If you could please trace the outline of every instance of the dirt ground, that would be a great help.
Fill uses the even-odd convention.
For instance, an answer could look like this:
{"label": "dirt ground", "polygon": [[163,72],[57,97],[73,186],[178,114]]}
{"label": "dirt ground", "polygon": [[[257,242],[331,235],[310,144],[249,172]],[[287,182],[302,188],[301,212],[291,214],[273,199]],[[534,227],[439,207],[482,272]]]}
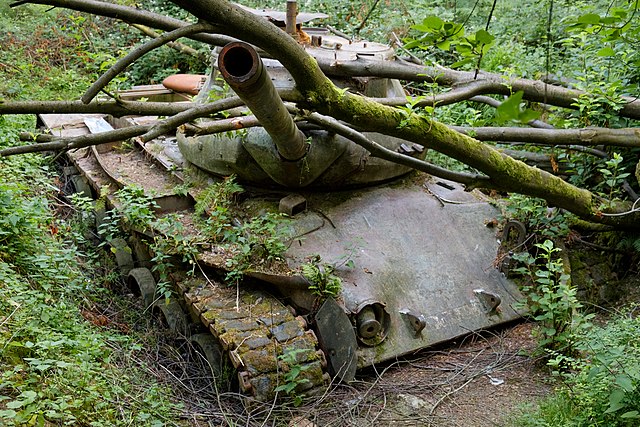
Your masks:
{"label": "dirt ground", "polygon": [[552,391],[551,379],[541,363],[528,355],[535,347],[535,340],[531,337],[532,323],[515,323],[499,330],[470,335],[459,341],[449,343],[438,348],[420,352],[387,365],[359,372],[356,380],[348,385],[335,385],[323,396],[319,396],[297,408],[271,403],[255,406],[248,412],[242,404],[242,396],[214,388],[212,379],[204,377],[194,361],[180,362],[178,357],[161,360],[164,372],[171,371],[171,378],[158,373],[180,390],[180,396],[185,406],[184,422],[191,426],[230,426],[343,427],[396,426],[419,427],[484,427],[505,426],[509,416],[522,405],[534,402]]}
{"label": "dirt ground", "polygon": [[532,323],[520,323],[501,330],[471,335],[459,342],[453,342],[435,350],[425,351],[376,371],[368,371],[349,387],[339,387],[327,399],[335,411],[323,412],[321,404],[304,418],[317,426],[392,426],[477,427],[504,426],[509,415],[520,406],[534,401],[548,394],[553,389],[548,374],[535,359],[528,356],[535,347],[535,340],[531,337]]}

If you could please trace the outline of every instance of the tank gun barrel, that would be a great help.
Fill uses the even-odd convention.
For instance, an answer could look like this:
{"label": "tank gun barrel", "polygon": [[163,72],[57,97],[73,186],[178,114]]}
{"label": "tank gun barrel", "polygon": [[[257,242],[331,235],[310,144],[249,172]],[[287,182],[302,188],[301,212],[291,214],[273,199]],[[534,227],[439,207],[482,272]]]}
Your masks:
{"label": "tank gun barrel", "polygon": [[243,42],[233,42],[226,45],[222,50],[218,58],[218,67],[224,79],[258,119],[273,140],[281,157],[288,161],[297,161],[304,157],[307,152],[306,136],[298,129],[279,96],[268,74],[260,57],[252,46]]}

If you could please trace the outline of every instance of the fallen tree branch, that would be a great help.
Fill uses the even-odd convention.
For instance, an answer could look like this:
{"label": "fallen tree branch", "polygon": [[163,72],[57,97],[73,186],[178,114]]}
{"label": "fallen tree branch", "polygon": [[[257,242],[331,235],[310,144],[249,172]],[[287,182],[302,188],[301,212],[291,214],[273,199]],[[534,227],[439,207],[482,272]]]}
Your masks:
{"label": "fallen tree branch", "polygon": [[119,100],[117,101],[96,101],[86,104],[80,101],[30,101],[0,102],[0,115],[5,114],[39,114],[43,113],[50,114],[109,114],[115,117],[120,117],[128,115],[169,116],[195,107],[198,104],[187,102],[177,103],[126,101]]}
{"label": "fallen tree branch", "polygon": [[440,93],[436,95],[420,97],[423,99],[413,99],[405,97],[383,98],[370,98],[374,101],[389,106],[401,106],[406,105],[411,99],[411,105],[419,107],[432,106],[434,107],[448,105],[471,99],[479,94],[486,93],[486,89],[494,85],[487,82],[472,82],[474,83],[465,84],[458,86],[447,92]]}
{"label": "fallen tree branch", "polygon": [[66,151],[96,145],[112,142],[123,141],[143,134],[150,129],[151,126],[145,125],[138,125],[124,128],[111,131],[94,134],[89,134],[75,137],[63,138],[44,143],[12,147],[0,150],[0,157],[29,153],[49,151],[58,151],[62,150]]}
{"label": "fallen tree branch", "polygon": [[[316,113],[307,113],[302,115],[310,121],[334,132],[352,141],[366,149],[373,156],[422,171],[441,178],[463,183],[469,188],[481,187],[489,182],[488,177],[478,174],[451,171],[419,159],[392,151],[369,139],[359,132],[343,124],[332,118]],[[299,110],[292,110],[297,114],[301,114]]]}
{"label": "fallen tree branch", "polygon": [[176,114],[156,124],[140,138],[142,142],[146,142],[159,136],[167,133],[175,129],[180,126],[198,118],[209,116],[218,112],[244,105],[243,101],[238,97],[231,97],[218,100],[208,104],[199,104],[188,110]]}
{"label": "fallen tree branch", "polygon": [[[106,101],[100,100],[86,104],[80,101],[26,101],[0,102],[0,115],[5,114],[91,114],[99,113],[109,114],[115,117],[120,117],[128,115],[169,116],[203,105],[192,102],[157,102],[127,101],[118,99]],[[302,101],[302,97],[296,89],[282,88],[277,92],[284,101],[297,102]],[[240,100],[236,96],[228,99]],[[236,105],[232,103],[235,107],[245,104],[241,103]],[[234,106],[219,109],[221,111]]]}
{"label": "fallen tree branch", "polygon": [[[156,137],[173,131],[179,126],[201,117],[209,116],[218,112],[244,105],[238,97],[232,97],[219,100],[209,104],[190,104],[191,108],[181,111],[167,119],[153,125],[144,125],[132,126],[96,134],[91,134],[74,137],[67,137],[63,138],[50,135],[35,135],[36,144],[18,146],[0,150],[0,157],[21,154],[48,151],[57,151],[74,149],[111,142],[121,141],[138,136],[143,143]],[[233,122],[235,119],[237,129],[238,118],[221,120],[216,130],[211,125],[207,126],[210,134],[234,129]],[[189,132],[193,134],[204,131],[196,125],[189,125]],[[33,140],[34,136],[29,134],[22,134],[21,139]],[[73,103],[75,106],[84,104]]]}
{"label": "fallen tree branch", "polygon": [[217,120],[200,124],[194,126],[196,132],[185,132],[186,135],[192,136],[196,136],[219,133],[260,126],[260,123],[256,117],[252,115],[248,116],[234,117],[221,120]]}
{"label": "fallen tree branch", "polygon": [[[54,6],[116,19],[133,24],[139,24],[165,31],[171,31],[191,24],[184,21],[136,8],[97,0],[36,0],[34,1],[17,1],[10,4],[10,7],[15,7],[24,4],[38,4]],[[222,46],[236,39],[216,34],[193,34],[189,38],[215,46]]]}
{"label": "fallen tree branch", "polygon": [[633,128],[614,129],[606,128],[559,129],[522,128],[514,127],[471,127],[449,126],[452,129],[481,141],[510,142],[520,142],[540,144],[555,146],[577,145],[588,146],[599,146],[603,145],[625,147],[640,147],[640,130]]}
{"label": "fallen tree branch", "polygon": [[[507,78],[498,74],[483,72],[479,73],[476,80],[473,72],[460,71],[440,66],[421,66],[411,63],[396,61],[378,61],[360,58],[354,61],[340,62],[327,59],[319,58],[318,64],[322,71],[328,75],[346,77],[383,77],[411,81],[435,83],[440,85],[454,87],[464,84],[472,86],[477,85],[478,94],[492,94],[508,96],[515,92],[520,91],[524,92],[523,98],[529,101],[544,103],[573,110],[577,108],[574,104],[576,99],[588,93],[583,91],[547,84],[542,81],[518,78]],[[632,97],[622,97],[624,103],[619,112],[619,116],[636,119],[640,119],[640,100]]]}

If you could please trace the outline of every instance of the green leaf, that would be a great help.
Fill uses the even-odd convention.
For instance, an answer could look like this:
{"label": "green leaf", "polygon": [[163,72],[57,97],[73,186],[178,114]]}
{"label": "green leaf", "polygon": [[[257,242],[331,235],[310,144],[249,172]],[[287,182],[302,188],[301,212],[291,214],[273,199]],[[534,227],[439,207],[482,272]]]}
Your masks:
{"label": "green leaf", "polygon": [[23,398],[30,403],[34,402],[35,401],[37,397],[37,393],[35,391],[31,390],[29,390],[22,392],[19,397]]}
{"label": "green leaf", "polygon": [[450,49],[451,44],[450,40],[447,39],[436,44],[437,47],[442,50],[447,51]]}
{"label": "green leaf", "polygon": [[17,414],[15,411],[11,410],[0,410],[0,419],[13,419],[15,418]]}
{"label": "green leaf", "polygon": [[458,61],[452,64],[451,67],[455,69],[467,64],[473,63],[475,62],[474,58],[470,57],[468,57],[460,61]]}
{"label": "green leaf", "polygon": [[633,411],[629,411],[619,416],[622,418],[628,419],[631,418],[640,418],[640,415],[638,411],[634,410]]}
{"label": "green leaf", "polygon": [[577,21],[582,24],[596,24],[600,23],[600,16],[594,13],[590,13],[580,16]]}
{"label": "green leaf", "polygon": [[597,55],[603,57],[608,57],[615,56],[615,51],[610,47],[604,47],[597,52]]}
{"label": "green leaf", "polygon": [[9,409],[17,409],[23,406],[26,402],[19,400],[16,400],[9,402],[4,406]]}
{"label": "green leaf", "polygon": [[605,25],[611,25],[615,24],[619,22],[619,18],[610,16],[609,17],[605,17],[601,18],[599,23]]}
{"label": "green leaf", "polygon": [[618,375],[615,380],[615,383],[619,386],[624,390],[628,392],[632,392],[634,390],[634,386],[631,377],[627,375],[623,374],[622,375]]}
{"label": "green leaf", "polygon": [[478,42],[484,44],[491,44],[495,39],[495,37],[485,30],[480,29],[482,30],[478,30],[475,34],[475,37]]}
{"label": "green leaf", "polygon": [[499,106],[496,109],[496,121],[499,123],[504,123],[508,121],[518,119],[520,112],[520,105],[524,93],[523,91],[519,91],[512,95]]}
{"label": "green leaf", "polygon": [[421,24],[413,25],[411,28],[424,32],[433,32],[433,30],[438,30],[442,28],[444,23],[439,17],[432,15],[424,18]]}
{"label": "green leaf", "polygon": [[625,395],[624,391],[620,389],[616,389],[611,392],[609,399],[609,408],[604,413],[612,413],[621,409],[626,406],[623,402]]}
{"label": "green leaf", "polygon": [[519,114],[518,119],[519,121],[523,123],[527,123],[533,120],[535,120],[539,118],[541,114],[541,112],[530,109],[526,109]]}
{"label": "green leaf", "polygon": [[405,44],[402,46],[406,49],[411,49],[417,47],[421,47],[423,43],[422,44],[422,39],[410,39],[408,38],[404,40]]}

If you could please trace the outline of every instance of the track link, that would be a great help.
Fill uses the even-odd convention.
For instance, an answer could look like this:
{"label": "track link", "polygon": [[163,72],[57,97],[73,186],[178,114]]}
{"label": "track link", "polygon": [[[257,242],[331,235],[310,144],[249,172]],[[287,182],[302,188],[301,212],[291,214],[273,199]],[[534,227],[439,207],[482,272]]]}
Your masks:
{"label": "track link", "polygon": [[211,282],[201,276],[184,280],[179,285],[190,309],[202,322],[219,342],[237,370],[241,392],[259,401],[268,401],[277,397],[276,388],[285,383],[284,374],[290,370],[291,366],[284,362],[282,356],[290,352],[295,355],[295,364],[301,367],[300,375],[296,379],[297,386],[294,392],[301,395],[313,395],[326,390],[330,379],[326,371],[326,360],[323,352],[317,349],[318,341],[313,331],[308,329],[304,318],[295,316],[276,298],[263,291],[250,288],[238,289]]}

